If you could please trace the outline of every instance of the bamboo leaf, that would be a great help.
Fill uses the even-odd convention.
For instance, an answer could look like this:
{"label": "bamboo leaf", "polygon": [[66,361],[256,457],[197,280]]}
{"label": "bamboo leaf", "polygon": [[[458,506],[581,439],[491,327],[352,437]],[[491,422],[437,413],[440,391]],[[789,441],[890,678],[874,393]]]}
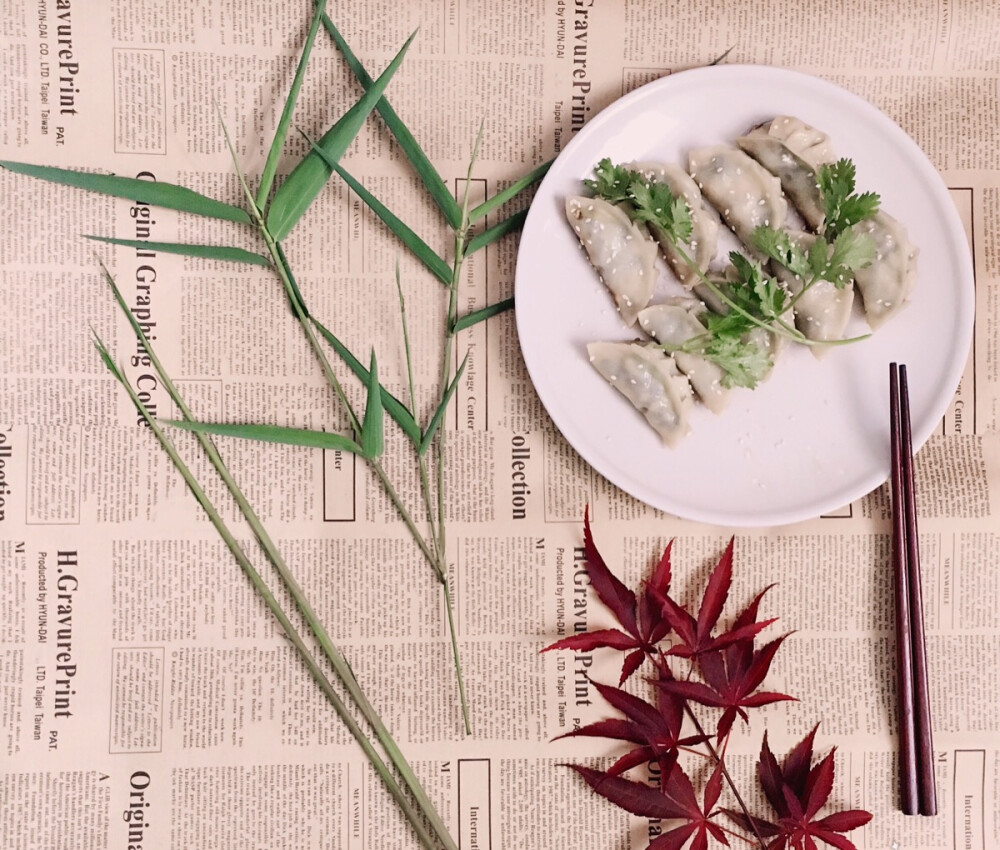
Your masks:
{"label": "bamboo leaf", "polygon": [[325,449],[330,450],[342,450],[357,454],[364,455],[362,447],[353,440],[341,434],[336,433],[261,424],[223,423],[210,423],[185,420],[162,420],[167,424],[187,431],[242,438],[265,442]]}
{"label": "bamboo leaf", "polygon": [[[375,107],[423,183],[429,194],[444,216],[450,226],[454,229],[461,227],[461,209],[442,178],[421,148],[409,130],[389,103],[383,96]],[[373,80],[347,44],[329,17],[324,14],[323,23],[338,49],[361,84],[367,89],[373,85]]]}
{"label": "bamboo leaf", "polygon": [[325,14],[326,0],[318,0],[288,96],[285,101],[281,115],[264,165],[256,199],[257,208],[263,209],[273,184],[278,162],[283,149],[293,111],[298,98],[308,62],[322,18]]}
{"label": "bamboo leaf", "polygon": [[529,210],[525,209],[514,214],[495,225],[484,230],[470,238],[466,250],[467,255],[471,254],[511,232],[519,230],[522,226]]}
{"label": "bamboo leaf", "polygon": [[381,388],[378,379],[376,356],[373,350],[371,355],[368,384],[368,392],[365,413],[360,436],[360,443],[365,457],[370,459],[379,457],[384,452],[384,436],[383,407],[381,401]]}
{"label": "bamboo leaf", "polygon": [[[446,285],[451,285],[452,270],[448,263],[435,252],[407,225],[403,222],[373,195],[358,181],[337,163],[330,164],[352,189],[372,210],[383,222],[424,265],[436,277]],[[325,158],[325,153],[321,153]]]}
{"label": "bamboo leaf", "polygon": [[410,36],[379,78],[351,108],[325,133],[318,143],[328,155],[325,160],[312,150],[302,159],[276,191],[268,210],[267,219],[268,228],[273,238],[279,241],[289,233],[310,205],[333,171],[327,163],[338,161],[352,142],[398,68],[416,33]]}
{"label": "bamboo leaf", "polygon": [[47,166],[41,166],[9,161],[0,161],[0,166],[14,172],[63,185],[75,187],[105,195],[138,201],[159,207],[167,208],[218,219],[246,223],[251,223],[250,215],[243,209],[205,196],[183,187],[168,183],[143,180],[115,175],[97,174]]}
{"label": "bamboo leaf", "polygon": [[457,319],[452,328],[452,334],[479,323],[493,316],[514,308],[514,298],[511,297],[468,314]]}
{"label": "bamboo leaf", "polygon": [[[381,400],[383,408],[397,423],[406,435],[415,445],[419,446],[421,439],[421,431],[409,409],[382,386],[381,391]],[[314,318],[311,318],[312,323],[355,375],[365,384],[369,386],[369,372],[334,334]]]}
{"label": "bamboo leaf", "polygon": [[262,255],[236,247],[183,243],[157,242],[145,240],[124,239],[85,234],[84,238],[105,243],[164,253],[169,253],[202,258],[259,265],[269,267],[271,262]]}
{"label": "bamboo leaf", "polygon": [[525,189],[543,178],[555,160],[549,160],[538,166],[503,190],[472,209],[468,215],[471,222],[477,221],[516,196]]}
{"label": "bamboo leaf", "polygon": [[466,367],[469,355],[467,354],[443,396],[424,434],[418,450],[421,455],[425,454],[432,442],[434,436],[442,421],[448,405],[457,388],[460,379]]}

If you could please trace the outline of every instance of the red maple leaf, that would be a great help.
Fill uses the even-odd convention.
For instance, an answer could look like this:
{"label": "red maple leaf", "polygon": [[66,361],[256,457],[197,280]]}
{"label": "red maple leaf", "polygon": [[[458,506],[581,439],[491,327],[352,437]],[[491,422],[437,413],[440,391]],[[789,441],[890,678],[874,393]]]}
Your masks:
{"label": "red maple leaf", "polygon": [[785,850],[791,848],[818,850],[817,840],[840,850],[856,850],[856,845],[842,834],[870,822],[872,815],[865,810],[850,810],[833,813],[819,819],[815,819],[832,792],[835,769],[835,747],[815,766],[811,766],[813,744],[816,727],[792,750],[781,767],[770,749],[765,731],[758,766],[758,774],[765,796],[778,816],[776,821],[748,817],[742,813],[726,810],[726,814],[746,830],[756,829],[759,834],[771,839],[767,850]]}
{"label": "red maple leaf", "polygon": [[721,768],[717,766],[705,785],[703,805],[699,805],[696,793],[689,778],[679,766],[671,772],[664,793],[678,800],[683,806],[686,813],[687,823],[673,828],[657,837],[649,844],[647,850],[680,850],[688,839],[691,839],[691,850],[707,850],[709,833],[725,846],[730,846],[724,830],[710,820],[715,813],[715,807],[721,794],[722,774]]}
{"label": "red maple leaf", "polygon": [[733,643],[751,638],[776,620],[772,619],[757,623],[756,616],[760,601],[770,587],[761,592],[740,615],[731,629],[715,637],[712,633],[717,625],[729,593],[732,577],[734,538],[731,538],[724,552],[709,578],[698,611],[697,618],[675,601],[665,591],[653,590],[654,594],[662,606],[662,614],[680,640],[667,651],[668,655],[692,658],[723,648]]}
{"label": "red maple leaf", "polygon": [[699,704],[724,709],[717,725],[717,734],[719,741],[728,734],[737,716],[748,722],[747,709],[796,698],[778,692],[757,691],[766,676],[777,650],[788,635],[783,635],[755,651],[751,640],[742,640],[723,649],[700,654],[699,667],[705,682],[660,680],[654,682],[659,688]]}
{"label": "red maple leaf", "polygon": [[620,807],[638,816],[683,821],[652,840],[647,850],[680,850],[691,839],[691,850],[707,850],[709,833],[724,846],[729,846],[725,831],[710,819],[718,813],[715,808],[721,792],[722,775],[720,768],[715,770],[705,786],[704,803],[700,803],[691,781],[679,763],[675,763],[658,788],[602,771],[575,765],[570,765],[591,787],[594,791]]}
{"label": "red maple leaf", "polygon": [[599,648],[610,648],[629,653],[624,657],[619,684],[624,683],[641,665],[646,656],[657,657],[659,653],[657,645],[670,633],[670,623],[664,618],[661,600],[668,591],[671,578],[670,552],[672,543],[667,546],[638,600],[635,593],[624,585],[609,569],[594,542],[590,528],[589,507],[585,510],[584,533],[586,569],[593,590],[619,623],[622,629],[600,629],[566,637],[546,647],[542,651],[565,649],[587,652]]}
{"label": "red maple leaf", "polygon": [[669,775],[677,758],[679,748],[698,744],[706,739],[703,735],[682,736],[683,712],[683,700],[666,692],[659,692],[656,705],[620,689],[594,682],[595,687],[609,704],[623,713],[626,717],[601,720],[564,734],[558,737],[598,737],[631,742],[639,745],[617,760],[607,772],[616,775],[652,760],[658,760],[662,775]]}

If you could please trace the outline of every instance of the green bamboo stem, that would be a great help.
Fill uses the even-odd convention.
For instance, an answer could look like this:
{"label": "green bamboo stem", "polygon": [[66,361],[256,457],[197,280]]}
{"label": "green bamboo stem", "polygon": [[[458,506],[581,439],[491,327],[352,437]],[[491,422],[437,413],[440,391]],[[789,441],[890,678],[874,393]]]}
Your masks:
{"label": "green bamboo stem", "polygon": [[[457,299],[462,267],[464,263],[467,234],[469,229],[469,190],[473,165],[477,156],[482,129],[480,128],[467,171],[461,210],[461,225],[455,232],[455,254],[453,262],[452,279],[448,287],[449,300],[445,324],[442,358],[441,387],[447,387],[451,379],[452,342],[455,335],[453,329],[457,313]],[[446,427],[440,427],[437,433],[435,443],[435,454],[437,470],[438,550],[443,558],[447,550],[445,526],[445,502],[444,483],[445,437]],[[447,572],[447,563],[441,563],[440,572],[451,641],[451,648],[456,669],[460,669],[461,664],[453,613],[453,604]],[[466,734],[473,733],[465,696],[463,678],[459,675],[458,684]]]}
{"label": "green bamboo stem", "polygon": [[[373,457],[367,457],[368,464],[420,550],[444,587],[448,612],[448,621],[461,710],[467,734],[471,731],[469,710],[459,656],[449,593],[446,567],[440,561],[445,551],[443,513],[439,518],[439,534],[438,557],[431,549],[397,492],[380,461]],[[308,342],[319,362],[323,373],[350,419],[350,423],[356,434],[360,434],[361,425],[348,400],[345,393],[320,345],[301,299],[286,258],[279,244],[270,233],[255,204],[252,209],[258,228],[273,259],[279,277]]]}
{"label": "green bamboo stem", "polygon": [[[417,458],[421,492],[429,528],[429,535],[436,562],[439,566],[445,555],[439,548],[439,539],[432,506],[428,470],[424,454],[419,452]],[[411,412],[416,416],[417,401],[412,364],[412,357],[406,315],[405,300],[401,284],[398,261],[395,270],[395,280],[400,308],[400,314],[403,337]],[[439,574],[440,581],[440,570],[435,567],[435,572]]]}
{"label": "green bamboo stem", "polygon": [[[415,808],[382,758],[350,713],[313,657],[311,652],[271,591],[217,511],[171,442],[129,383],[113,364],[103,343],[98,343],[102,356],[139,411],[241,568],[278,622],[323,693],[360,746],[425,848],[435,850],[442,845],[450,850],[455,847],[445,828],[438,833],[439,844],[427,830],[423,818],[433,822],[434,809],[427,797],[422,801],[414,794],[420,809]],[[354,692],[360,690],[347,662],[335,649],[334,657],[327,654],[352,697],[356,699]],[[270,539],[251,510],[251,515],[246,517],[258,538]],[[404,771],[400,771],[412,794],[411,780],[416,779],[406,762]],[[278,569],[286,583],[291,577],[286,568]],[[309,616],[303,613],[312,628],[316,622],[315,615]],[[387,747],[391,759],[395,754]]]}
{"label": "green bamboo stem", "polygon": [[[324,376],[332,388],[356,435],[360,435],[361,424],[316,337],[289,264],[279,243],[271,235],[261,210],[239,167],[235,152],[223,121],[223,134],[252,218],[271,256],[274,269],[279,277],[294,312],[319,363]],[[426,559],[440,579],[442,575],[435,552],[431,551],[377,458],[365,458]],[[305,607],[311,611],[308,601],[287,569],[284,569],[291,583],[289,587],[301,611]],[[456,671],[462,698],[463,715],[467,713],[460,667]],[[144,343],[149,346],[142,331],[134,321],[130,311],[123,305],[124,310]],[[219,456],[216,468],[225,480],[229,473]],[[323,630],[323,638],[317,633],[317,639],[334,647]],[[369,720],[375,729],[381,722],[372,708],[375,721]],[[216,452],[202,443],[210,457]],[[232,480],[231,491],[239,491],[238,485]],[[313,622],[322,630],[320,622],[313,615]],[[358,689],[361,699],[367,704],[365,695]],[[189,412],[185,412],[185,417],[194,421]],[[258,525],[266,537],[266,532],[258,520]],[[272,550],[280,558],[280,554],[272,544]],[[253,509],[244,501],[247,511]],[[105,270],[113,289],[117,291]]]}
{"label": "green bamboo stem", "polygon": [[[254,210],[259,230],[274,261],[276,271],[280,279],[309,345],[317,358],[324,376],[330,385],[343,409],[349,418],[350,427],[358,435],[361,431],[361,423],[354,411],[319,342],[300,297],[289,266],[280,245],[273,238],[258,211]],[[408,510],[402,501],[377,458],[365,458],[379,481],[397,512],[410,532],[425,558],[432,567],[437,563],[434,554],[430,549]]]}
{"label": "green bamboo stem", "polygon": [[[359,685],[349,664],[329,635],[256,512],[233,477],[211,438],[201,432],[194,432],[198,441],[226,486],[319,644],[362,716],[372,729],[430,823],[439,834],[445,847],[450,847],[447,829],[415,774],[378,714]],[[102,266],[105,277],[120,308],[126,315],[167,392],[186,420],[197,421],[155,353],[147,337],[129,309],[109,272]]]}
{"label": "green bamboo stem", "polygon": [[445,553],[440,549],[441,537],[435,521],[435,514],[431,497],[431,490],[428,467],[425,456],[421,454],[418,458],[418,470],[421,491],[430,531],[431,543],[435,557],[435,563],[434,570],[440,582],[442,577],[441,563],[445,558]]}
{"label": "green bamboo stem", "polygon": [[[444,339],[441,378],[441,388],[447,387],[451,379],[451,359],[452,341],[455,334],[453,330],[457,315],[457,297],[470,225],[469,212],[469,200],[472,171],[477,157],[482,134],[482,124],[480,126],[467,169],[461,208],[461,220],[459,228],[455,230],[452,279],[448,287],[449,293],[449,300],[444,330]],[[446,427],[438,430],[436,449],[438,484],[438,504],[440,540],[440,551],[446,552],[444,534],[444,483],[443,476],[445,435]]]}
{"label": "green bamboo stem", "polygon": [[[446,577],[442,588],[445,599],[445,605],[449,628],[452,655],[455,666],[460,669],[461,663],[453,611],[453,603],[450,590],[450,583]],[[458,682],[461,704],[463,708],[463,717],[466,735],[472,735],[471,719],[468,711],[463,676],[458,676]]]}

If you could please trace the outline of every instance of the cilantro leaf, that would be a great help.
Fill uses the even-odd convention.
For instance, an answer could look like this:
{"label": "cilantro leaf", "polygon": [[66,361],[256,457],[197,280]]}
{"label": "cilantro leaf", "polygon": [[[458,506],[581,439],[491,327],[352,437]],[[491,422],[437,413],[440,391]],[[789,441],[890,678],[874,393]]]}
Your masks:
{"label": "cilantro leaf", "polygon": [[851,160],[843,158],[836,162],[822,165],[817,174],[818,182],[825,212],[825,226],[824,235],[828,242],[832,242],[843,232],[855,224],[874,215],[879,207],[880,199],[877,193],[867,192],[859,195],[854,193],[855,188],[856,168]]}
{"label": "cilantro leaf", "polygon": [[[761,266],[757,261],[748,259],[737,252],[731,252],[730,259],[737,272],[737,278],[731,287],[730,296],[741,309],[767,322],[777,319],[787,310],[787,292],[776,279],[765,274]],[[749,330],[754,326],[751,321],[745,329]]]}
{"label": "cilantro leaf", "polygon": [[742,338],[734,338],[729,335],[713,337],[702,349],[699,354],[725,371],[722,382],[725,387],[739,386],[753,389],[759,381],[764,379],[774,365],[771,355],[752,339]]}
{"label": "cilantro leaf", "polygon": [[638,223],[648,222],[661,230],[673,241],[685,243],[690,240],[693,227],[690,210],[683,198],[676,197],[666,184],[650,180],[639,172],[622,165],[614,165],[609,158],[603,158],[594,170],[595,178],[582,181],[598,197],[610,203],[628,202],[632,206],[630,217]]}
{"label": "cilantro leaf", "polygon": [[816,280],[823,279],[826,273],[829,264],[830,246],[823,238],[817,237],[809,247],[807,252],[808,270],[808,274],[802,277],[804,280],[808,279],[810,283]]}
{"label": "cilantro leaf", "polygon": [[699,317],[708,334],[714,337],[731,337],[739,340],[753,325],[745,316],[736,311],[730,311],[725,314],[707,313]]}
{"label": "cilantro leaf", "polygon": [[739,285],[749,285],[752,287],[759,279],[763,277],[763,270],[761,266],[757,261],[748,259],[738,252],[734,251],[730,253],[729,258],[737,273],[737,278],[733,282],[735,291]]}
{"label": "cilantro leaf", "polygon": [[849,227],[861,221],[872,217],[879,208],[880,198],[878,194],[873,192],[866,192],[860,195],[853,195],[842,201],[840,212],[840,221],[844,227]]}
{"label": "cilantro leaf", "polygon": [[856,233],[852,230],[844,230],[834,240],[832,245],[820,237],[816,237],[808,252],[809,275],[804,278],[806,289],[821,279],[833,283],[836,288],[841,289],[852,281],[855,271],[868,265],[875,257],[875,243],[868,235]]}
{"label": "cilantro leaf", "polygon": [[787,292],[775,278],[763,275],[754,284],[754,291],[758,301],[758,309],[762,318],[775,320],[780,318],[787,308]]}
{"label": "cilantro leaf", "polygon": [[856,178],[856,167],[850,159],[843,158],[833,163],[826,163],[820,166],[817,176],[820,190],[828,216],[838,212],[840,202],[847,197],[854,191]]}
{"label": "cilantro leaf", "polygon": [[808,275],[809,264],[800,247],[792,240],[787,232],[764,226],[759,226],[752,232],[751,239],[754,247],[766,256],[775,260],[795,274],[804,278]]}
{"label": "cilantro leaf", "polygon": [[666,184],[647,180],[636,174],[629,187],[629,194],[635,209],[633,217],[638,221],[649,222],[664,231],[672,241],[686,243],[690,240],[693,226],[689,207],[683,198],[675,196]]}
{"label": "cilantro leaf", "polygon": [[829,260],[831,266],[844,267],[852,271],[863,268],[871,263],[875,258],[876,248],[874,240],[868,234],[860,234],[850,230],[845,230],[838,235],[834,241]]}
{"label": "cilantro leaf", "polygon": [[609,158],[603,158],[594,170],[595,179],[586,179],[582,182],[598,197],[611,203],[617,203],[630,199],[629,188],[636,176],[636,172],[632,171],[621,165],[614,165]]}

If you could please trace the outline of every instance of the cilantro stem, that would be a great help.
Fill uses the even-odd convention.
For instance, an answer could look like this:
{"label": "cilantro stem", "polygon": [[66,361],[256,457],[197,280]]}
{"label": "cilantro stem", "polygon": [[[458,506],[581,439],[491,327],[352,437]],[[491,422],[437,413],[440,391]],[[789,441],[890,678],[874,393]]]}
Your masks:
{"label": "cilantro stem", "polygon": [[[685,198],[675,196],[665,184],[655,183],[640,172],[613,165],[609,159],[603,159],[595,169],[596,179],[584,181],[585,185],[610,203],[628,202],[638,208],[630,217],[655,225],[670,242],[677,255],[711,293],[738,315],[768,332],[807,346],[845,345],[866,339],[870,334],[836,340],[815,340],[808,337],[777,314],[769,319],[756,315],[740,305],[709,279],[682,246],[691,235],[691,210]],[[831,204],[830,194],[846,198],[853,189],[853,164],[846,160],[839,163],[834,171],[825,174],[822,182],[836,186],[824,191],[824,201]],[[858,209],[852,208],[852,215],[867,217],[873,213],[868,208],[877,209],[878,196],[866,194],[862,197],[850,196],[850,200]],[[699,347],[681,349],[713,359],[706,349],[715,337],[710,329],[704,336],[687,341],[693,345],[696,340]],[[813,285],[824,278],[815,273],[810,281],[783,306],[782,314],[790,310]],[[725,364],[717,361],[728,374],[735,375]]]}
{"label": "cilantro stem", "polygon": [[[804,337],[801,341],[803,344],[816,345],[839,346],[862,341],[870,337],[871,333],[854,337],[829,340],[811,340]],[[794,309],[795,305],[799,300],[814,284],[819,282],[823,278],[814,278],[799,291],[790,301],[786,309]],[[784,322],[780,323],[785,326]]]}
{"label": "cilantro stem", "polygon": [[736,303],[708,278],[677,242],[671,237],[673,245],[679,256],[699,278],[700,282],[719,299],[737,313],[749,320],[753,324],[766,330],[804,344],[819,344],[814,341],[808,339],[802,333],[791,327],[778,317],[771,321],[767,321],[752,314]]}
{"label": "cilantro stem", "polygon": [[[717,286],[707,277],[674,240],[674,247],[684,262],[695,272],[699,279],[715,296],[732,309],[749,320],[755,325],[775,334],[792,340],[800,344],[810,346],[835,346],[849,344],[861,341],[870,337],[870,333],[855,337],[832,340],[813,340],[790,326],[780,316],[768,322],[753,315],[735,303]],[[785,311],[791,309],[798,300],[818,279],[810,281],[786,306]]]}

